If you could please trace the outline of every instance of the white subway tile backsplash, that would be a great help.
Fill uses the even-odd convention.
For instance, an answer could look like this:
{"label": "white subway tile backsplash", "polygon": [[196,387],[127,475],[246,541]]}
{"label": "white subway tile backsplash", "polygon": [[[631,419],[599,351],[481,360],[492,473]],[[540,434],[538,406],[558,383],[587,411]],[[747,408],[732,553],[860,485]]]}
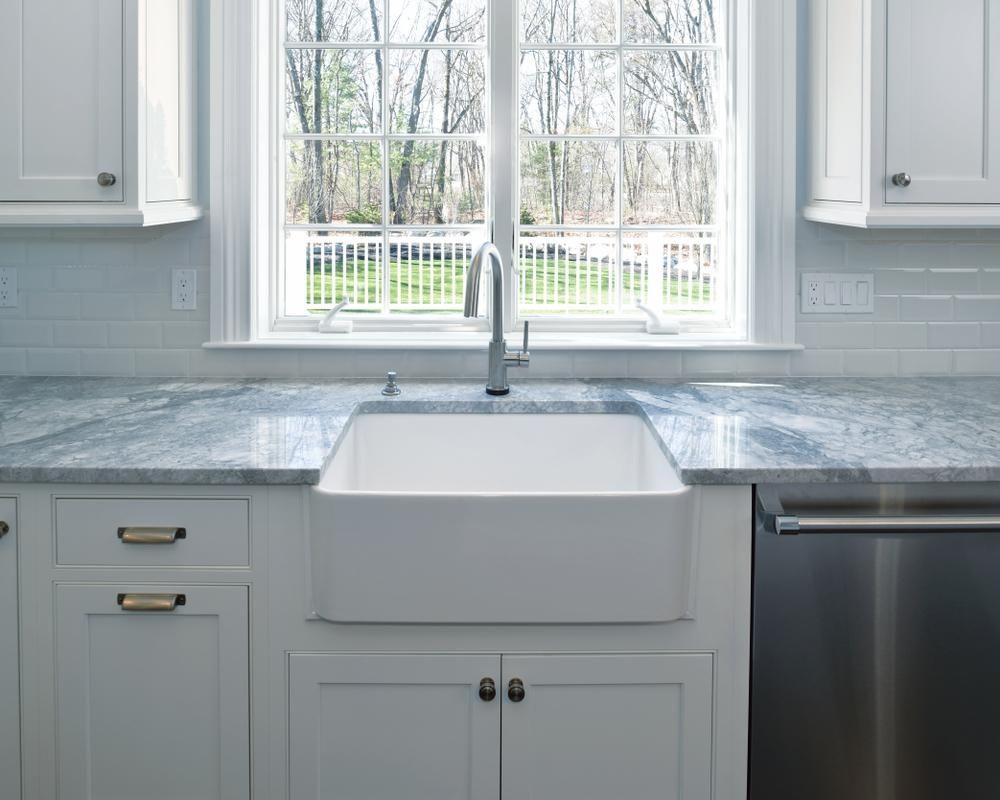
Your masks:
{"label": "white subway tile backsplash", "polygon": [[875,323],[875,347],[882,348],[900,349],[907,348],[926,348],[928,338],[927,327],[925,323]]}
{"label": "white subway tile backsplash", "polygon": [[921,269],[888,268],[876,271],[875,292],[880,295],[897,295],[909,293],[921,293],[927,291],[927,270]]}
{"label": "white subway tile backsplash", "polygon": [[900,376],[928,376],[948,374],[952,372],[953,364],[953,355],[951,351],[932,351],[904,350],[899,352],[899,360]]}
{"label": "white subway tile backsplash", "polygon": [[163,337],[163,325],[155,322],[109,322],[108,327],[108,342],[110,347],[115,348],[149,349],[162,347]]}
{"label": "white subway tile backsplash", "polygon": [[71,322],[55,322],[51,325],[52,330],[53,346],[60,347],[103,348],[108,346],[108,328],[107,323],[95,321],[73,321]]}
{"label": "white subway tile backsplash", "polygon": [[828,376],[834,376],[843,374],[844,364],[844,352],[837,350],[804,350],[791,354],[789,362],[789,373],[793,376],[809,377]]}
{"label": "white subway tile backsplash", "polygon": [[27,361],[26,372],[30,375],[72,376],[81,374],[81,359],[79,350],[49,348],[51,349],[28,349],[27,354]]}
{"label": "white subway tile backsplash", "polygon": [[927,287],[929,292],[933,294],[956,293],[978,293],[980,281],[980,270],[972,268],[967,269],[930,269],[927,274]]}
{"label": "white subway tile backsplash", "polygon": [[80,294],[59,292],[32,292],[22,292],[22,301],[27,303],[27,316],[32,319],[45,320],[80,319],[82,303]]}
{"label": "white subway tile backsplash", "polygon": [[1000,295],[982,295],[980,296],[960,296],[955,298],[955,319],[961,321],[1000,321]]}
{"label": "white subway tile backsplash", "polygon": [[210,332],[208,324],[203,322],[165,322],[163,326],[163,347],[174,349],[197,349],[210,339]]}
{"label": "white subway tile backsplash", "polygon": [[904,321],[948,321],[953,319],[955,315],[954,307],[955,303],[953,296],[943,295],[929,295],[923,296],[905,295],[900,298],[900,319]]}
{"label": "white subway tile backsplash", "polygon": [[169,350],[137,350],[132,353],[133,357],[135,375],[141,377],[187,377],[190,373],[190,359],[191,355],[189,351]]}
{"label": "white subway tile backsplash", "polygon": [[7,376],[18,375],[22,375],[26,373],[26,351],[22,349],[18,349],[4,346],[0,342],[0,375]]}
{"label": "white subway tile backsplash", "polygon": [[53,267],[52,272],[52,286],[57,291],[97,291],[103,289],[104,279],[104,274],[102,270],[90,267]]}
{"label": "white subway tile backsplash", "polygon": [[651,378],[672,379],[681,377],[683,373],[683,361],[681,353],[672,351],[658,353],[644,352],[633,352],[628,355],[627,369],[629,378]]}
{"label": "white subway tile backsplash", "polygon": [[113,321],[118,320],[130,320],[134,318],[134,305],[129,294],[109,292],[110,293],[86,293],[81,296],[81,318],[87,320]]}
{"label": "white subway tile backsplash", "polygon": [[954,350],[954,369],[957,374],[970,375],[993,375],[1000,374],[1000,349],[976,349],[972,350]]}
{"label": "white subway tile backsplash", "polygon": [[[75,240],[67,240],[60,238],[34,238],[27,241],[26,263],[34,265],[59,266],[75,266],[80,264],[80,242]],[[46,235],[39,233],[40,237]]]}
{"label": "white subway tile backsplash", "polygon": [[0,319],[0,347],[45,347],[53,345],[53,333],[51,324],[43,321],[17,320]]}
{"label": "white subway tile backsplash", "polygon": [[845,375],[856,377],[873,376],[877,377],[886,376],[890,377],[898,374],[899,368],[899,350],[888,350],[868,349],[866,350],[846,350],[843,354],[843,370]]}
{"label": "white subway tile backsplash", "polygon": [[974,348],[980,346],[981,342],[980,324],[976,323],[929,323],[927,327],[928,346],[932,348]]}
{"label": "white subway tile backsplash", "polygon": [[[0,265],[17,267],[22,300],[17,308],[0,310],[0,374],[75,374],[232,377],[379,377],[393,367],[411,377],[484,377],[485,356],[478,352],[445,353],[398,351],[204,351],[201,346],[208,338],[210,245],[207,222],[152,230],[0,231]],[[1000,234],[996,231],[868,231],[800,222],[797,232],[798,269],[875,273],[875,312],[868,315],[833,315],[817,321],[799,316],[796,337],[806,350],[791,353],[731,352],[654,352],[608,353],[536,352],[531,370],[513,373],[515,380],[552,377],[611,377],[662,378],[795,375],[878,375],[1000,372]],[[171,310],[169,293],[171,268],[190,266],[199,270],[199,309],[191,313]]]}
{"label": "white subway tile backsplash", "polygon": [[85,375],[125,377],[135,375],[134,359],[132,350],[85,349],[80,352],[81,361],[80,367],[81,374]]}

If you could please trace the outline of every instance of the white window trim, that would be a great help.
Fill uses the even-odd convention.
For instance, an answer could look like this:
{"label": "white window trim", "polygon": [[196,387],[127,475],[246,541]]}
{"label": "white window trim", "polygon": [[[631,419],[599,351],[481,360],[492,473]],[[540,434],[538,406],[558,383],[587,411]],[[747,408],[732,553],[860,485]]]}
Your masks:
{"label": "white window trim", "polygon": [[[398,324],[407,333],[386,332],[333,337],[287,327],[274,330],[268,321],[276,318],[276,301],[256,264],[276,270],[278,241],[260,196],[271,187],[280,164],[273,147],[267,160],[257,156],[263,143],[272,144],[269,103],[277,77],[268,67],[278,43],[269,34],[277,10],[273,0],[214,0],[211,15],[211,309],[211,347],[359,347],[390,346],[401,349],[465,349],[476,344],[481,334],[472,334],[472,344],[457,340],[455,332],[419,334],[419,326],[407,319]],[[744,244],[751,256],[749,270],[737,270],[733,295],[749,299],[745,307],[740,302],[732,330],[701,333],[694,329],[677,338],[633,334],[634,326],[594,325],[588,333],[577,320],[572,335],[553,326],[550,337],[535,337],[533,348],[611,349],[686,348],[794,348],[795,299],[796,29],[796,0],[744,0],[734,5],[743,18],[737,22],[749,28],[754,46],[736,40],[730,49],[733,68],[745,83],[736,93],[740,101],[730,116],[733,124],[751,132],[749,136],[731,137],[744,152],[736,154],[736,163],[747,165],[748,179],[736,182],[747,195],[736,202],[752,209],[749,214],[737,214],[731,242]],[[492,159],[512,148],[510,142],[497,142]],[[513,71],[513,54],[494,67]],[[495,230],[493,235],[513,238],[513,216],[508,231]],[[513,302],[505,304],[510,311],[505,327],[514,324]],[[497,220],[505,209],[495,208]]]}

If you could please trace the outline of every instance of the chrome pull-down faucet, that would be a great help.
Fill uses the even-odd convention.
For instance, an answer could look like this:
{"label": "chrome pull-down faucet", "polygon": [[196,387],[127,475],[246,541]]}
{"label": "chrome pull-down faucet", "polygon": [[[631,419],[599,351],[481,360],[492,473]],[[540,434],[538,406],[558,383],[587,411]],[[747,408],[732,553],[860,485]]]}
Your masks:
{"label": "chrome pull-down faucet", "polygon": [[508,395],[510,390],[507,378],[507,369],[513,367],[528,367],[530,363],[528,322],[525,322],[523,349],[519,351],[508,351],[504,333],[504,280],[501,255],[494,244],[487,242],[482,245],[474,255],[468,271],[466,283],[464,316],[470,318],[477,317],[482,273],[484,262],[489,261],[492,291],[492,333],[489,349],[489,369],[486,393],[495,396]]}

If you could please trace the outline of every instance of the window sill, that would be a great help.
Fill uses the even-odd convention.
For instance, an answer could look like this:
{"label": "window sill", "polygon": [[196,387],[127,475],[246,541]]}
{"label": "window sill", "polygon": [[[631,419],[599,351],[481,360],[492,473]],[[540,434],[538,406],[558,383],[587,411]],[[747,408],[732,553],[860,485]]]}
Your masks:
{"label": "window sill", "polygon": [[[356,332],[348,334],[282,333],[250,341],[232,342],[209,342],[204,345],[205,349],[235,350],[360,350],[446,351],[453,352],[485,350],[489,339],[489,333],[413,333],[402,335],[398,332]],[[803,349],[802,345],[758,343],[736,340],[724,335],[690,334],[663,336],[640,333],[570,333],[540,332],[532,335],[530,349],[535,352],[644,351],[730,351],[791,352]],[[512,347],[518,346],[519,338],[515,334],[508,336]]]}

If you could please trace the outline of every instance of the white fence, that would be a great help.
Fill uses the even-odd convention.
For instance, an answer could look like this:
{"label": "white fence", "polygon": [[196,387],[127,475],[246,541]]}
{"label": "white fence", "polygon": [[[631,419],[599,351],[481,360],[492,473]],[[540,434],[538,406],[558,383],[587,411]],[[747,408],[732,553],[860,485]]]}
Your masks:
{"label": "white fence", "polygon": [[[615,238],[595,235],[523,236],[518,244],[520,313],[527,315],[605,315],[630,311],[637,299],[670,311],[710,311],[717,296],[717,246],[714,237],[698,234],[632,233],[625,235],[620,251]],[[353,311],[450,312],[462,310],[465,276],[479,240],[470,237],[444,236],[389,236],[387,246],[381,236],[327,236],[305,235],[289,237],[287,253],[287,297],[305,313],[323,311],[344,297],[351,296]],[[388,281],[383,271],[388,261]]]}

